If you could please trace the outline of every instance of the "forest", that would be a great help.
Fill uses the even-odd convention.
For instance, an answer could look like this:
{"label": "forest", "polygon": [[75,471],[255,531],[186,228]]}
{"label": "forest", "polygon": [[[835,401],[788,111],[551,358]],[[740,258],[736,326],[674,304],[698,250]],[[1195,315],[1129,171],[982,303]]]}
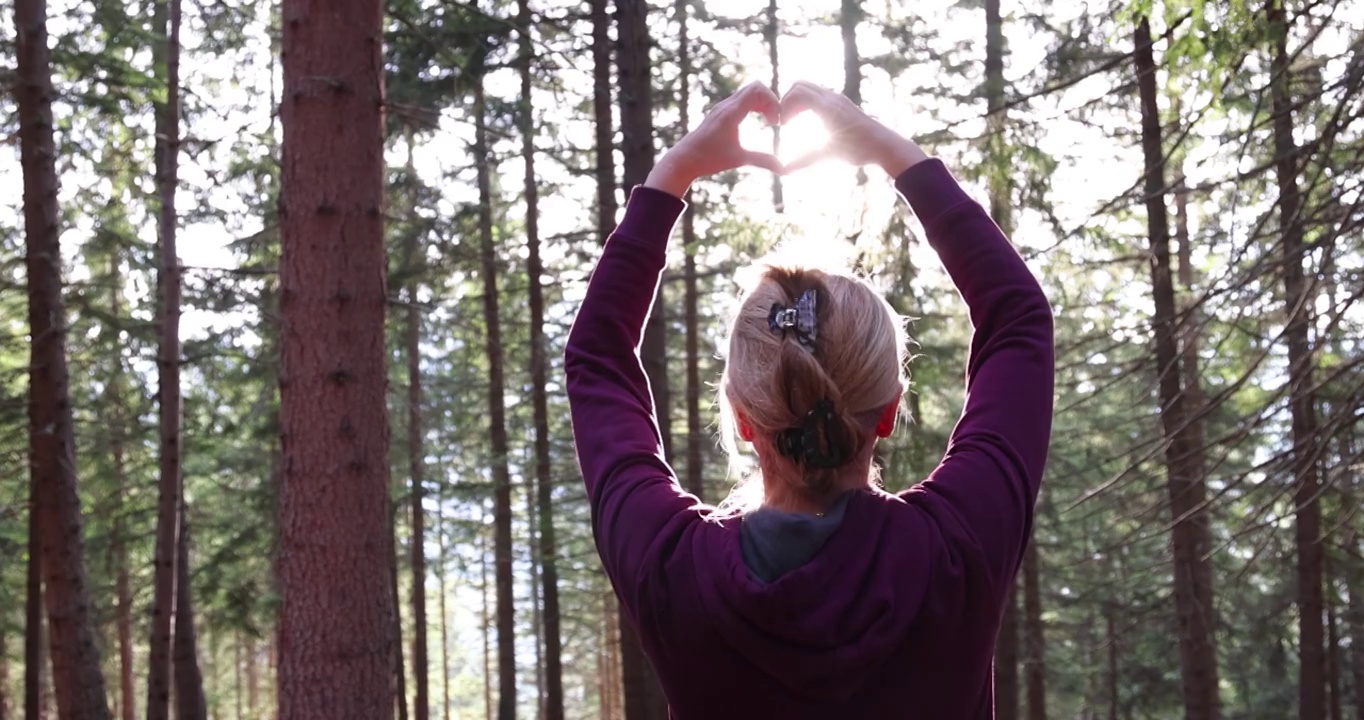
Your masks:
{"label": "forest", "polygon": [[[668,711],[656,678],[601,569],[574,449],[563,378],[563,346],[595,261],[629,194],[666,150],[719,100],[755,80],[780,93],[798,79],[831,87],[944,160],[1016,244],[1053,304],[1058,374],[1051,450],[1029,546],[994,654],[997,718],[1364,719],[1364,207],[1364,4],[1345,0],[784,0],[15,0],[0,20],[0,222],[0,720],[449,718],[663,720]],[[744,469],[719,448],[715,390],[736,271],[785,241],[813,242],[848,257],[912,323],[912,385],[899,431],[877,449],[885,488],[909,488],[936,466],[961,407],[970,320],[911,212],[884,178],[832,161],[796,174],[727,171],[693,186],[641,349],[668,457],[684,489],[718,504]],[[741,129],[745,145],[792,158],[827,143],[827,129],[805,116],[773,128],[754,118]]]}

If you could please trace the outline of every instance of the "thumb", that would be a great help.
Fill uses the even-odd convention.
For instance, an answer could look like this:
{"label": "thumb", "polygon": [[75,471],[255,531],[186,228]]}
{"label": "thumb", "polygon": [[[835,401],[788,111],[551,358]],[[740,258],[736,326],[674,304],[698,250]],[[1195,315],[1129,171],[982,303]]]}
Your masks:
{"label": "thumb", "polygon": [[758,151],[744,151],[741,159],[742,165],[752,166],[766,169],[777,174],[783,174],[786,168],[780,160],[772,154]]}

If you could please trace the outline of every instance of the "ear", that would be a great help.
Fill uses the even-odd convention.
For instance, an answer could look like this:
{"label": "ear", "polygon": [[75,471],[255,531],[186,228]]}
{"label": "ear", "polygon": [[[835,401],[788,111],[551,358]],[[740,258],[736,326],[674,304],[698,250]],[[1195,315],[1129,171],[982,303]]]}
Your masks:
{"label": "ear", "polygon": [[751,424],[746,416],[740,411],[736,409],[735,411],[736,422],[740,438],[747,442],[752,442],[755,438],[756,434]]}
{"label": "ear", "polygon": [[884,409],[877,425],[876,431],[878,438],[889,438],[893,433],[897,422],[900,402],[901,398],[901,394],[897,394],[895,400],[887,405]]}

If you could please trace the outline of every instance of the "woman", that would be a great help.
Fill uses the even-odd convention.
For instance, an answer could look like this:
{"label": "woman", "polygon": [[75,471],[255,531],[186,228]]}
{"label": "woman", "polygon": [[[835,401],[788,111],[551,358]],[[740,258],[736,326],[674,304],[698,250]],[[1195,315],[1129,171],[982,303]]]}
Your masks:
{"label": "woman", "polygon": [[[625,614],[637,629],[676,718],[913,718],[949,720],[993,717],[991,658],[1003,607],[1026,544],[1049,443],[1054,365],[1051,310],[1036,280],[988,214],[964,193],[941,162],[866,115],[839,94],[801,83],[780,100],[762,85],[749,86],[719,105],[660,161],[644,185],[634,189],[621,222],[605,247],[568,341],[565,365],[578,455],[592,509],[596,544]],[[974,330],[966,376],[966,405],[940,465],[924,482],[896,496],[879,489],[870,465],[876,440],[892,434],[904,385],[904,329],[887,304],[859,279],[815,267],[768,268],[745,297],[731,329],[721,395],[725,418],[757,452],[763,498],[761,508],[733,517],[721,517],[682,490],[663,457],[649,387],[636,352],[665,260],[666,245],[690,184],[699,177],[749,164],[783,171],[775,158],[741,148],[737,126],[751,112],[777,121],[811,110],[832,130],[832,150],[854,164],[878,164],[895,180],[967,304]]]}

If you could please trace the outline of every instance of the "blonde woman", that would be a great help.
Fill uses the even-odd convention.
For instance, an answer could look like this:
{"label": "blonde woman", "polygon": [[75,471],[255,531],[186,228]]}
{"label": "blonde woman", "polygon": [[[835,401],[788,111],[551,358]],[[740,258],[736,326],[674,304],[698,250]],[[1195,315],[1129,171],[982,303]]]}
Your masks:
{"label": "blonde woman", "polygon": [[[591,506],[597,547],[626,616],[635,625],[676,718],[913,718],[949,720],[993,717],[992,654],[1003,606],[1025,547],[1048,450],[1053,402],[1054,348],[1050,306],[1024,262],[985,211],[964,193],[945,166],[835,93],[802,82],[780,99],[761,85],[750,86],[713,108],[701,125],[662,158],[644,185],[633,190],[622,220],[605,247],[568,341],[565,363],[577,452]],[[681,199],[695,179],[748,164],[788,173],[811,160],[784,167],[772,156],[746,150],[738,142],[738,123],[753,112],[777,122],[804,111],[815,112],[832,132],[831,151],[853,164],[882,166],[919,219],[969,309],[974,331],[966,373],[966,405],[938,469],[912,489],[894,496],[879,488],[871,465],[875,443],[893,433],[906,380],[904,327],[889,305],[862,279],[821,267],[769,267],[748,290],[730,329],[722,388],[723,422],[756,451],[761,503],[720,514],[683,491],[663,456],[649,386],[637,353],[674,224],[685,208]]]}

